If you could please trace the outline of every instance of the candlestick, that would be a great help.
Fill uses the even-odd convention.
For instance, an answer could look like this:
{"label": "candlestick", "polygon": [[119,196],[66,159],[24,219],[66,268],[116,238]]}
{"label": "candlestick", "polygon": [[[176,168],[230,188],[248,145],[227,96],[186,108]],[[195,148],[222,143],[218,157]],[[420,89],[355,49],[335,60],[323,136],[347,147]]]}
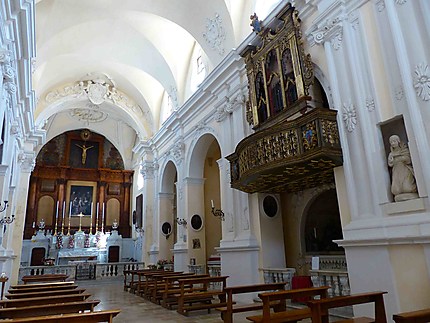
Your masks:
{"label": "candlestick", "polygon": [[96,235],[98,231],[98,227],[99,213],[99,202],[97,202],[96,211],[96,229],[95,227]]}
{"label": "candlestick", "polygon": [[101,232],[104,233],[104,226],[105,210],[105,205],[103,202],[102,213],[102,219],[101,228]]}
{"label": "candlestick", "polygon": [[58,221],[59,205],[59,201],[57,201],[57,208],[56,212],[55,227],[54,236],[58,235],[57,234]]}
{"label": "candlestick", "polygon": [[93,202],[91,202],[91,207],[90,222],[90,230],[89,234],[92,234],[92,226],[93,210]]}
{"label": "candlestick", "polygon": [[67,235],[70,236],[70,232],[71,220],[72,206],[72,202],[70,202],[69,218],[68,225],[68,231]]}
{"label": "candlestick", "polygon": [[214,202],[215,201],[211,200],[211,207],[214,208]]}

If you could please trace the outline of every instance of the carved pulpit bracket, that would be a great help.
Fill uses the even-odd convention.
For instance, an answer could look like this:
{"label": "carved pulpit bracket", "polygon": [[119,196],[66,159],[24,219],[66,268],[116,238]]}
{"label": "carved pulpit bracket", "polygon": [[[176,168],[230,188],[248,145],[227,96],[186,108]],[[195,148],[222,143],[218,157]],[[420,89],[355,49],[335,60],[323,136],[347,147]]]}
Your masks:
{"label": "carved pulpit bracket", "polygon": [[241,54],[245,60],[249,85],[249,95],[251,103],[252,118],[247,118],[256,130],[273,124],[275,119],[285,119],[291,117],[298,112],[306,110],[309,88],[313,82],[313,70],[310,55],[306,55],[303,48],[303,43],[300,28],[300,21],[298,17],[298,13],[289,3],[278,16],[278,23],[264,29],[259,33],[252,45],[248,46]]}

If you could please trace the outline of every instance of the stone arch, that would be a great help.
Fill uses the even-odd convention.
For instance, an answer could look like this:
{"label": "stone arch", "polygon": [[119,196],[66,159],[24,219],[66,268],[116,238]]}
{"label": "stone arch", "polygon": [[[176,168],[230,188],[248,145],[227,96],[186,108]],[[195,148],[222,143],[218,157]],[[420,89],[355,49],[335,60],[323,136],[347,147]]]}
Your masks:
{"label": "stone arch", "polygon": [[342,229],[336,189],[333,186],[323,187],[324,188],[315,189],[311,197],[304,208],[301,219],[301,246],[302,254],[313,255],[340,254],[344,253],[343,248],[337,246],[333,241],[343,239]]}

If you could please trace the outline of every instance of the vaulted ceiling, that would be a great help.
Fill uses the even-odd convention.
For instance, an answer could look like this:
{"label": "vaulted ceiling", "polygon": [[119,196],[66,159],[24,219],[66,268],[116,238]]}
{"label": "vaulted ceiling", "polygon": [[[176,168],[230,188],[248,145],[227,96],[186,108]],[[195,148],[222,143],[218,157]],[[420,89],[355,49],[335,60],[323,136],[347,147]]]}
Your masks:
{"label": "vaulted ceiling", "polygon": [[251,32],[249,16],[256,11],[262,20],[280,1],[276,0],[120,0],[38,0],[36,4],[36,59],[33,72],[33,86],[36,92],[37,104],[35,115],[37,124],[47,130],[47,140],[65,131],[80,128],[88,128],[104,135],[117,146],[125,158],[131,160],[131,148],[139,140],[150,138],[159,129],[163,119],[163,110],[168,106],[172,109],[180,107],[195,91],[192,85],[193,67],[198,55],[204,64],[206,76],[232,49],[238,46]]}

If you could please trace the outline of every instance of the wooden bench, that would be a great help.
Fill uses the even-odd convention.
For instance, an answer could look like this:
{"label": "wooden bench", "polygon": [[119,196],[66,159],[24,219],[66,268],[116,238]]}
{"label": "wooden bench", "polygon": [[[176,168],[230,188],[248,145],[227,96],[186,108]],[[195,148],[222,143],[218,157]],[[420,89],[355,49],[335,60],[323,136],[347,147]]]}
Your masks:
{"label": "wooden bench", "polygon": [[[224,290],[226,286],[226,280],[229,276],[219,276],[215,277],[211,277],[191,278],[181,279],[178,281],[179,285],[178,304],[177,312],[186,316],[189,311],[207,309],[209,313],[211,308],[222,307],[227,305],[225,292]],[[220,301],[217,303],[211,303],[216,296]],[[211,288],[215,284],[220,285],[218,289]]]}
{"label": "wooden bench", "polygon": [[29,322],[62,323],[79,323],[81,322],[90,323],[107,322],[112,323],[114,318],[121,310],[102,310],[104,311],[99,311],[80,313],[63,314],[55,315],[37,316],[21,318],[9,319],[2,320],[2,322]]}
{"label": "wooden bench", "polygon": [[43,274],[41,275],[31,275],[23,276],[22,278],[22,282],[23,280],[24,284],[36,282],[49,282],[60,281],[64,281],[70,276],[66,274]]}
{"label": "wooden bench", "polygon": [[17,285],[12,285],[8,288],[11,290],[33,289],[35,289],[39,290],[39,288],[47,288],[64,287],[72,285],[77,286],[74,281],[67,281],[63,282],[51,282],[39,283],[24,285],[25,284]]}
{"label": "wooden bench", "polygon": [[[156,279],[160,279],[164,277],[180,275],[184,272],[165,271],[161,271],[163,272],[158,272],[144,273],[140,274],[139,279],[138,295],[142,296],[147,299],[150,300],[152,290],[153,290],[156,280]],[[142,283],[141,278],[143,275],[144,279]]]}
{"label": "wooden bench", "polygon": [[[171,309],[178,304],[178,300],[180,293],[179,279],[192,278],[196,278],[209,277],[209,274],[195,274],[190,277],[184,277],[183,275],[171,276],[165,277],[164,289],[160,289],[158,293],[162,295],[160,301],[162,306],[166,308]],[[184,285],[184,289],[187,291],[192,291],[192,284],[188,285]],[[195,287],[194,290],[198,290]]]}
{"label": "wooden bench", "polygon": [[37,291],[26,292],[20,293],[9,293],[4,296],[8,299],[20,299],[24,298],[41,297],[53,296],[62,295],[81,294],[86,290],[82,288],[75,288],[77,289],[61,290]]}
{"label": "wooden bench", "polygon": [[45,297],[38,297],[19,299],[8,300],[4,300],[0,301],[0,307],[4,308],[19,307],[35,305],[44,305],[58,303],[73,302],[80,301],[84,301],[92,295],[88,293],[80,293],[82,294],[61,295],[57,296]]}
{"label": "wooden bench", "polygon": [[[244,312],[262,309],[263,305],[262,303],[242,304],[239,305],[235,303],[233,299],[233,295],[259,292],[264,291],[285,290],[285,282],[280,282],[281,283],[261,284],[238,286],[226,287],[225,291],[227,295],[227,306],[221,307],[215,309],[221,312],[221,317],[225,323],[229,323],[233,322],[233,314],[236,313]],[[284,304],[280,301],[276,301],[271,304],[271,307],[275,307],[275,311],[282,311],[286,309]]]}
{"label": "wooden bench", "polygon": [[[38,292],[57,291],[64,291],[73,290],[79,287],[75,284],[70,284],[72,285],[60,286],[47,286],[35,288],[24,288],[14,289],[10,288],[8,291],[8,294],[15,294],[28,293],[38,291]],[[33,286],[31,285],[22,285],[25,286]]]}
{"label": "wooden bench", "polygon": [[316,300],[312,300],[307,303],[311,310],[312,316],[312,323],[328,323],[328,309],[367,303],[374,303],[375,318],[361,317],[338,321],[339,322],[358,322],[362,323],[365,322],[386,323],[387,321],[383,297],[386,292],[381,292],[373,292],[357,294],[346,296],[341,296]]}
{"label": "wooden bench", "polygon": [[[149,300],[159,305],[162,298],[162,295],[166,287],[172,287],[172,280],[170,280],[168,284],[167,278],[174,277],[173,281],[180,279],[188,278],[192,278],[196,277],[196,273],[182,273],[174,275],[163,275],[157,274],[152,276],[151,278],[153,282],[148,288],[146,292]],[[205,276],[208,277],[209,275]]]}
{"label": "wooden bench", "polygon": [[318,296],[322,298],[327,297],[327,291],[329,287],[323,286],[325,287],[314,287],[299,289],[270,292],[258,294],[263,303],[263,314],[261,315],[247,317],[247,319],[253,322],[293,322],[311,317],[311,311],[309,307],[301,309],[295,309],[272,313],[271,312],[272,303],[276,301],[281,301],[285,309],[286,307],[286,299],[293,299],[305,297],[313,297]]}
{"label": "wooden bench", "polygon": [[6,308],[0,308],[0,319],[9,318],[17,318],[33,316],[50,315],[60,314],[75,313],[86,311],[94,311],[94,307],[100,303],[100,300],[85,300],[87,301],[74,302],[51,304],[49,306],[43,305],[34,305],[22,307]]}
{"label": "wooden bench", "polygon": [[419,310],[415,311],[407,312],[400,313],[393,315],[393,320],[397,323],[423,323],[430,322],[430,308]]}

